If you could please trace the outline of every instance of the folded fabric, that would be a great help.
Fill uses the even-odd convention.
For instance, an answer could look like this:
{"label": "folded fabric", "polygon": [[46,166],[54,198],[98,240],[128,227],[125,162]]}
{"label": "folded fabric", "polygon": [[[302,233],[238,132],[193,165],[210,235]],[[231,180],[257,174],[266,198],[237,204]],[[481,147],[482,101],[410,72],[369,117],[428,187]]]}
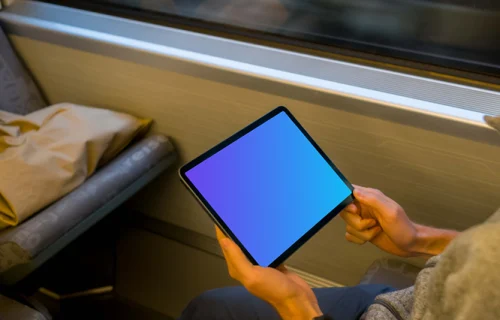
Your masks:
{"label": "folded fabric", "polygon": [[70,192],[85,181],[98,167],[112,159],[135,137],[148,129],[152,121],[138,119],[132,116],[107,110],[76,105],[67,102],[42,109],[24,116],[0,111],[0,228],[16,225],[48,205]]}

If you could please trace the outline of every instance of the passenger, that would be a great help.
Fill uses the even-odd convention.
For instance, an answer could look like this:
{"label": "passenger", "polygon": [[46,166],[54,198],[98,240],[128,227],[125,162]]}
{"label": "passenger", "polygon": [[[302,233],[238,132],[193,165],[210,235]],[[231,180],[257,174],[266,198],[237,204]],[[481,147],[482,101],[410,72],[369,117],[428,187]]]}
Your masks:
{"label": "passenger", "polygon": [[[251,264],[238,246],[216,228],[217,237],[223,251],[231,277],[242,283],[244,287],[233,287],[217,289],[206,292],[192,300],[181,315],[180,320],[196,319],[211,320],[289,319],[300,320],[325,319],[348,320],[352,319],[373,320],[403,320],[500,319],[500,209],[484,223],[460,233],[416,224],[410,220],[401,206],[378,190],[355,186],[354,194],[356,201],[345,208],[340,215],[346,223],[346,240],[358,244],[370,242],[386,252],[403,257],[422,256],[431,257],[417,278],[415,286],[398,291],[386,285],[360,285],[352,287],[344,287],[311,289],[304,280],[281,265],[278,269],[258,267]],[[500,118],[485,117],[486,121],[500,131]]]}

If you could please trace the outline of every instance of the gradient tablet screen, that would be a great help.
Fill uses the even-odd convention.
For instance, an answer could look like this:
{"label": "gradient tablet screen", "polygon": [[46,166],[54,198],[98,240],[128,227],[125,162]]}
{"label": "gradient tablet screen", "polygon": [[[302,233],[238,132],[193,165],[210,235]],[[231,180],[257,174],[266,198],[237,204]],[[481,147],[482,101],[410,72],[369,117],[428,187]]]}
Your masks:
{"label": "gradient tablet screen", "polygon": [[269,266],[293,246],[322,220],[351,195],[351,189],[344,179],[320,153],[285,111],[281,111],[239,138],[186,171],[185,175],[216,219],[221,219],[237,240],[260,266]]}

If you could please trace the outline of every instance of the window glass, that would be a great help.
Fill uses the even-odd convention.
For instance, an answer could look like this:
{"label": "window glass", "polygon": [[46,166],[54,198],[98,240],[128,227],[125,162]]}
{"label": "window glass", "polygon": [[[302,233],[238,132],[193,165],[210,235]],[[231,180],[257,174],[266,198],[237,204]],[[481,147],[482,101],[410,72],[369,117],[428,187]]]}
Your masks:
{"label": "window glass", "polygon": [[287,42],[293,40],[303,46],[318,45],[324,50],[330,48],[342,48],[377,55],[402,59],[450,68],[458,69],[496,76],[500,76],[500,0],[318,0],[314,1],[296,0],[99,0],[75,1],[69,2],[83,2],[97,5],[119,7],[144,14],[148,12],[164,15],[166,20],[172,17],[184,18],[188,21],[207,22],[207,29],[214,25],[228,32],[235,30],[244,31],[251,36],[272,35],[274,40]]}

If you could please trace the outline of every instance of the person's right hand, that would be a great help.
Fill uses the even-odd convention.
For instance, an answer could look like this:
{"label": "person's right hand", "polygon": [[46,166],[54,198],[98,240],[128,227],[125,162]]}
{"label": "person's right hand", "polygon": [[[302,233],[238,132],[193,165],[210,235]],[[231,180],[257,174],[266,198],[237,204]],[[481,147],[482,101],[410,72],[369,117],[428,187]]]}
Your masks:
{"label": "person's right hand", "polygon": [[410,221],[402,207],[393,200],[386,196],[379,190],[357,186],[355,186],[354,193],[355,201],[347,206],[340,214],[346,223],[346,232],[345,236],[348,241],[358,244],[362,244],[370,242],[383,250],[392,254],[404,257],[414,256],[418,254],[415,249],[417,238],[417,225]]}

